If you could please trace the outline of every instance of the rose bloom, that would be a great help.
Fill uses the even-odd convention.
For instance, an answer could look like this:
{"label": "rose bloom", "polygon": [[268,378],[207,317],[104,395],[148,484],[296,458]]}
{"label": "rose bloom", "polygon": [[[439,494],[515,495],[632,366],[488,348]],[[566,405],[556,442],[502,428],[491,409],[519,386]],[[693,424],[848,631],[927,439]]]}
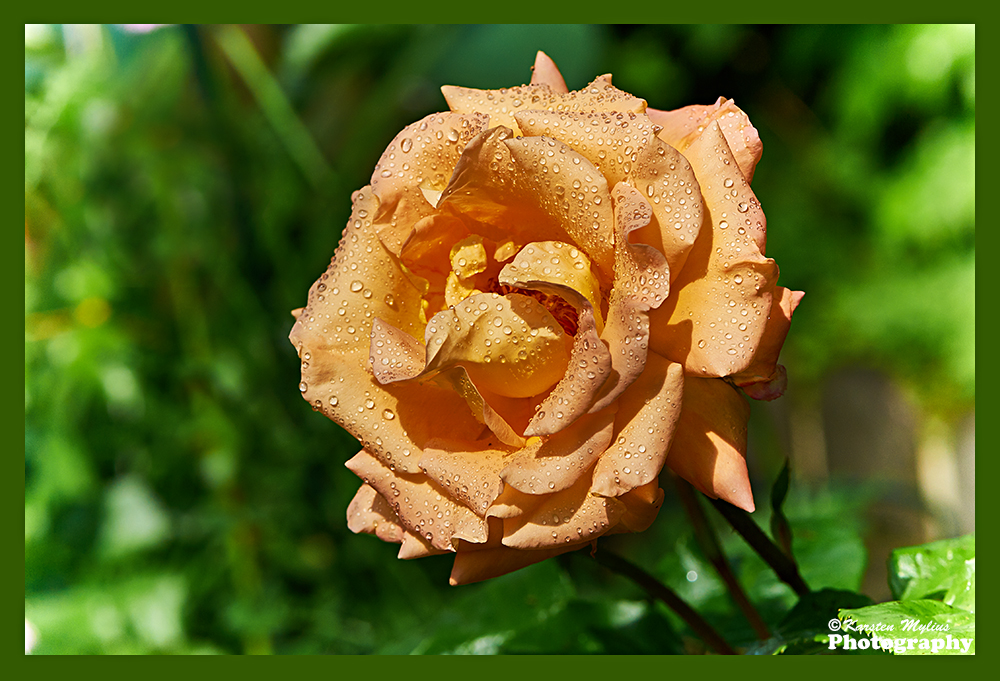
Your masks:
{"label": "rose bloom", "polygon": [[306,401],[360,439],[362,450],[345,464],[364,481],[348,509],[348,528],[400,544],[399,559],[453,552],[452,584],[484,580],[587,545],[606,534],[643,531],[653,522],[664,497],[657,480],[664,464],[706,494],[752,512],[754,506],[745,461],[748,404],[745,396],[767,400],[781,395],[786,378],[776,361],[801,293],[775,286],[779,268],[765,256],[765,216],[749,184],[763,146],[747,116],[729,100],[671,111],[650,110],[645,101],[615,88],[607,75],[571,93],[553,62],[539,52],[529,85],[495,91],[443,87],[450,111],[429,116],[401,130],[378,161],[369,185],[354,193],[352,214],[328,270],[312,286],[289,337],[301,357],[301,391]]}

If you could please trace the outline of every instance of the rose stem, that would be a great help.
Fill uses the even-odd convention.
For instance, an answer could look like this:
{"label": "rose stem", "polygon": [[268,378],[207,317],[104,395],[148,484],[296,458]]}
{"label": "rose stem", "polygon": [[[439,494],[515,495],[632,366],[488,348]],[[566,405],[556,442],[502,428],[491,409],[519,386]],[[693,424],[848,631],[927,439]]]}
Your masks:
{"label": "rose stem", "polygon": [[722,500],[709,498],[711,503],[771,568],[781,580],[791,587],[800,597],[812,592],[801,576],[795,562],[784,553],[778,546],[774,544],[750,517],[746,512]]}
{"label": "rose stem", "polygon": [[771,637],[771,631],[749,599],[732,571],[731,567],[721,548],[716,534],[709,522],[691,484],[678,476],[672,475],[682,503],[694,529],[694,534],[699,546],[727,587],[734,601],[755,632],[758,638],[763,641]]}
{"label": "rose stem", "polygon": [[717,631],[671,589],[636,565],[617,555],[604,549],[597,549],[591,554],[597,562],[610,570],[629,578],[654,598],[662,602],[675,612],[705,643],[717,653],[733,655],[737,653],[721,636]]}

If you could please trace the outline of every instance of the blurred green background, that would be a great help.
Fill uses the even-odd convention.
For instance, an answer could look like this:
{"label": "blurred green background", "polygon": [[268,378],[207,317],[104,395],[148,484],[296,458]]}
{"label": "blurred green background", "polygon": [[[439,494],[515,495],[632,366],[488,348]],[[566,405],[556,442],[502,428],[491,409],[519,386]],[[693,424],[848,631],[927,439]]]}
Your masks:
{"label": "blurred green background", "polygon": [[[449,556],[397,562],[395,546],[347,531],[344,511],[359,482],[343,465],[358,445],[298,396],[298,360],[287,338],[292,316],[335,250],[354,190],[366,184],[382,150],[403,126],[445,106],[438,86],[502,87],[526,82],[538,48],[554,57],[571,89],[611,72],[616,85],[663,109],[731,97],[749,114],[765,145],[753,186],[768,216],[768,254],[780,263],[782,285],[806,291],[783,354],[791,382],[783,399],[753,406],[749,460],[761,526],[767,528],[769,489],[787,456],[794,472],[786,510],[795,533],[794,551],[809,585],[856,589],[884,599],[887,550],[975,529],[975,28],[970,26],[127,26],[25,25],[25,614],[37,637],[35,653],[306,653],[677,652],[697,648],[679,620],[624,579],[601,569],[581,551],[478,586],[448,587]],[[754,638],[700,553],[667,479],[667,501],[654,528],[641,535],[602,540],[676,589],[737,644]],[[719,528],[741,581],[773,625],[795,598],[732,533]]]}

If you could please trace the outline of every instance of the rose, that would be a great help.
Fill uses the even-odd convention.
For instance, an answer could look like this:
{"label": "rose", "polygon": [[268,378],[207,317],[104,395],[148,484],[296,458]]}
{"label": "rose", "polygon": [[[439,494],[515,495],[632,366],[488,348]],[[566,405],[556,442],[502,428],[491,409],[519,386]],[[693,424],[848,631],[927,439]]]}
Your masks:
{"label": "rose", "polygon": [[756,130],[732,101],[659,112],[600,77],[582,90],[569,93],[553,61],[539,52],[530,85],[494,91],[444,87],[450,112],[428,116],[400,132],[382,156],[368,186],[354,194],[352,215],[329,268],[312,287],[290,335],[302,362],[301,392],[306,400],[357,437],[364,448],[346,464],[364,481],[348,510],[349,529],[401,544],[400,559],[454,551],[453,584],[493,577],[592,543],[605,534],[642,531],[652,523],[664,496],[657,479],[664,464],[708,495],[754,510],[745,461],[748,406],[740,392],[770,400],[784,390],[784,369],[775,363],[800,294],[778,287],[775,261],[764,258],[765,218],[749,183],[762,148]]}

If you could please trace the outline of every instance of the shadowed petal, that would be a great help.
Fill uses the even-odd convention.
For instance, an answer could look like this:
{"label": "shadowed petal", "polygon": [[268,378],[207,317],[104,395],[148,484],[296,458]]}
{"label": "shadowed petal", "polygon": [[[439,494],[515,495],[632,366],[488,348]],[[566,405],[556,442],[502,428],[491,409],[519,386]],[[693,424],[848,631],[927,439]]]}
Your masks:
{"label": "shadowed petal", "polygon": [[[548,438],[533,438],[508,466],[500,472],[500,476],[507,485],[521,492],[532,495],[551,494],[571,487],[583,476],[588,473],[611,441],[614,421],[614,412],[610,409],[597,414],[584,416],[576,421],[573,428],[568,428]],[[499,516],[499,510],[493,514]]]}
{"label": "shadowed petal", "polygon": [[558,545],[586,543],[607,532],[609,528],[616,524],[626,510],[624,504],[616,499],[593,495],[590,491],[591,481],[588,476],[583,476],[571,487],[561,491],[543,496],[542,501],[532,513],[504,520],[504,534],[502,543],[506,546],[522,549],[543,549]]}
{"label": "shadowed petal", "polygon": [[461,551],[456,554],[450,578],[450,585],[455,586],[473,583],[500,576],[567,552],[583,548],[578,544],[535,550],[522,550],[502,546],[488,548],[476,551]]}
{"label": "shadowed petal", "polygon": [[651,352],[647,358],[645,371],[620,397],[615,429],[617,433],[615,441],[601,457],[596,466],[592,491],[603,496],[616,497],[656,479],[663,465],[675,434],[675,429],[681,410],[682,394],[686,387],[681,366]]}
{"label": "shadowed petal", "polygon": [[735,384],[743,388],[747,394],[756,399],[774,399],[782,394],[784,387],[783,373],[779,371],[777,361],[791,322],[792,315],[804,295],[804,292],[792,291],[783,287],[775,287],[772,304],[758,349],[750,366],[732,377]]}
{"label": "shadowed petal", "polygon": [[665,495],[663,490],[659,488],[658,480],[654,480],[617,497],[626,506],[626,511],[619,522],[608,534],[613,534],[627,532],[642,532],[649,528],[657,516]]}
{"label": "shadowed petal", "polygon": [[750,407],[737,390],[721,379],[702,379],[690,377],[685,378],[683,407],[666,465],[708,496],[725,500],[749,512],[755,510],[745,461],[747,426]]}
{"label": "shadowed petal", "polygon": [[500,472],[515,456],[514,452],[489,446],[488,442],[466,442],[442,441],[432,443],[425,449],[420,465],[430,478],[447,491],[450,496],[468,507],[482,517],[503,489]]}
{"label": "shadowed petal", "polygon": [[410,532],[405,532],[403,536],[402,544],[396,558],[403,560],[408,560],[446,553],[449,552],[444,550],[435,548],[431,543],[421,537]]}
{"label": "shadowed petal", "polygon": [[733,161],[727,144],[717,124],[713,124],[688,147],[687,155],[697,176],[712,224],[702,229],[682,271],[673,284],[674,291],[667,302],[650,315],[650,325],[658,331],[650,340],[650,348],[682,364],[688,374],[708,377],[727,376],[745,370],[752,360],[763,335],[779,270],[773,260],[764,257],[764,217],[756,198]]}
{"label": "shadowed petal", "polygon": [[614,189],[616,226],[616,283],[611,295],[607,325],[601,338],[608,347],[613,370],[612,375],[603,386],[590,411],[594,412],[605,408],[621,395],[645,369],[650,330],[648,312],[660,306],[669,294],[669,272],[663,254],[651,246],[631,243],[629,236],[650,223],[650,206],[635,189],[621,182]]}

